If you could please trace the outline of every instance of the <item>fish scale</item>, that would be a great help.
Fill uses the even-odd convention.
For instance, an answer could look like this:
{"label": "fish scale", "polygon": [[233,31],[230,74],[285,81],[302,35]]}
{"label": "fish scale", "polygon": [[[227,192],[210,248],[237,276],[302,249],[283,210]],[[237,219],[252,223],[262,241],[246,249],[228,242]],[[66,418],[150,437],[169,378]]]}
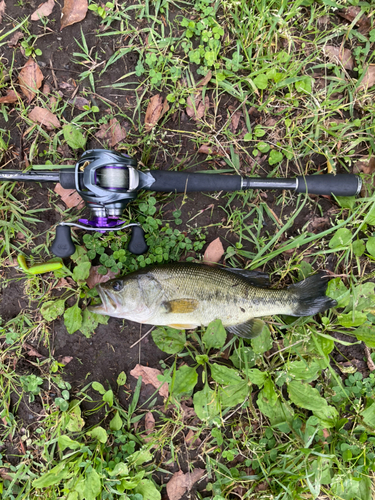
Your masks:
{"label": "fish scale", "polygon": [[260,323],[254,328],[254,318],[279,314],[298,316],[306,316],[316,314],[336,305],[335,301],[325,296],[328,279],[321,272],[285,289],[277,290],[253,286],[260,280],[252,271],[228,269],[192,263],[173,263],[147,268],[97,286],[103,304],[89,308],[94,312],[148,324],[173,326],[179,328],[194,328],[198,326],[205,326],[215,319],[220,319],[225,327],[239,335],[252,337],[255,330],[259,333]]}

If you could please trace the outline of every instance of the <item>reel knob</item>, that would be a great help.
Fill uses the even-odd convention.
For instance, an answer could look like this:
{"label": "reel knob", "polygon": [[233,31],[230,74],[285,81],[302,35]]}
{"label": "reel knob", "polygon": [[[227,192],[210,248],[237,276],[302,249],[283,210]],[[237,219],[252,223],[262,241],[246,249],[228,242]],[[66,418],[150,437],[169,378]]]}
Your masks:
{"label": "reel knob", "polygon": [[71,230],[70,226],[64,225],[58,225],[56,228],[56,235],[51,248],[52,253],[56,256],[61,258],[65,258],[71,256],[75,251],[75,246],[71,238]]}
{"label": "reel knob", "polygon": [[139,226],[134,226],[132,232],[131,240],[130,241],[128,245],[128,250],[132,253],[136,255],[140,255],[146,253],[148,250],[148,246],[146,243],[144,230]]}

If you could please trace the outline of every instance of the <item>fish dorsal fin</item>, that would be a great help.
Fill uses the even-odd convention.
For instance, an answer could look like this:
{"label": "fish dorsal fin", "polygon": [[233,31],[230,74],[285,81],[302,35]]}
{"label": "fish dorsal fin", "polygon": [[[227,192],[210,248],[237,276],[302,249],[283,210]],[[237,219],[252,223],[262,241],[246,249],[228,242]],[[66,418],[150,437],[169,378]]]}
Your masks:
{"label": "fish dorsal fin", "polygon": [[229,332],[235,334],[240,337],[249,339],[254,338],[261,334],[262,331],[265,324],[263,320],[256,318],[254,318],[244,323],[232,326],[226,327]]}
{"label": "fish dorsal fin", "polygon": [[199,301],[195,299],[184,298],[182,299],[177,299],[163,302],[162,305],[166,312],[171,313],[175,313],[184,314],[193,312],[197,309],[199,305]]}
{"label": "fish dorsal fin", "polygon": [[243,277],[253,286],[263,288],[267,288],[270,286],[269,279],[269,274],[258,271],[247,270],[239,268],[226,268],[224,269],[234,274],[237,274]]}

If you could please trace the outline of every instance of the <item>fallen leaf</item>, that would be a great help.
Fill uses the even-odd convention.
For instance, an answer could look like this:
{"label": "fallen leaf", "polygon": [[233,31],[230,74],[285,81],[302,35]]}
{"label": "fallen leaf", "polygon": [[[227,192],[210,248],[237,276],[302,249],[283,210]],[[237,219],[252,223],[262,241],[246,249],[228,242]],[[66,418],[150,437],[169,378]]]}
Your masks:
{"label": "fallen leaf", "polygon": [[58,128],[61,128],[61,125],[57,117],[50,111],[41,107],[37,106],[32,109],[33,110],[29,113],[28,118],[35,122],[41,124],[39,125],[45,126],[47,130],[51,131]]}
{"label": "fallen leaf", "polygon": [[155,420],[153,415],[150,411],[146,413],[145,418],[145,430],[147,435],[151,434],[153,431],[155,427]]}
{"label": "fallen leaf", "polygon": [[68,100],[68,103],[75,107],[76,107],[80,110],[85,111],[84,105],[85,106],[89,106],[90,104],[90,103],[86,98],[79,96],[75,97],[75,98]]}
{"label": "fallen leaf", "polygon": [[74,207],[78,207],[76,208],[80,209],[84,207],[84,202],[83,200],[77,192],[76,190],[72,189],[64,189],[61,185],[60,183],[57,183],[54,190],[57,194],[59,194],[62,200],[66,205],[69,208]]}
{"label": "fallen leaf", "polygon": [[189,449],[197,448],[201,443],[201,441],[199,437],[194,433],[192,429],[189,429],[188,433],[185,437],[185,442]]}
{"label": "fallen leaf", "polygon": [[61,21],[60,32],[64,28],[73,24],[81,21],[85,18],[88,8],[88,0],[64,0],[64,5],[61,11]]}
{"label": "fallen leaf", "polygon": [[372,175],[375,171],[375,156],[374,156],[370,158],[370,159],[362,161],[357,161],[354,167],[353,172],[353,173],[357,173],[362,172],[367,175]]}
{"label": "fallen leaf", "polygon": [[[183,420],[196,417],[196,413],[193,407],[187,405],[185,401],[181,402],[181,408],[183,412]],[[191,403],[192,405],[192,400]]]}
{"label": "fallen leaf", "polygon": [[68,90],[71,91],[75,90],[75,87],[71,84],[67,82],[60,82],[58,85],[60,89],[64,90]]}
{"label": "fallen leaf", "polygon": [[145,118],[145,130],[148,131],[155,127],[155,126],[163,115],[169,110],[169,106],[168,102],[162,98],[160,94],[156,94],[151,98],[146,111]]}
{"label": "fallen leaf", "polygon": [[204,254],[203,261],[203,263],[210,265],[213,263],[218,263],[223,255],[224,255],[224,249],[220,239],[220,237],[218,237],[209,244]]}
{"label": "fallen leaf", "polygon": [[366,70],[361,83],[359,87],[358,86],[358,90],[366,90],[375,85],[375,64],[369,64]]}
{"label": "fallen leaf", "polygon": [[115,273],[109,270],[107,272],[105,275],[101,274],[98,273],[98,269],[103,266],[91,266],[89,276],[86,282],[87,286],[91,289],[95,287],[96,284],[100,283],[104,283],[111,279],[115,278],[118,273]]}
{"label": "fallen leaf", "polygon": [[30,57],[23,68],[21,70],[19,74],[19,82],[22,92],[28,100],[29,104],[36,94],[36,90],[40,88],[44,77],[37,63]]}
{"label": "fallen leaf", "polygon": [[220,147],[220,149],[214,146],[209,146],[208,144],[204,144],[200,146],[198,150],[198,153],[202,153],[204,154],[211,155],[226,156],[226,152],[222,149]]}
{"label": "fallen leaf", "polygon": [[197,468],[191,473],[184,474],[181,470],[175,473],[167,484],[166,488],[169,500],[179,500],[186,492],[190,491],[193,485],[205,474],[205,470]]}
{"label": "fallen leaf", "polygon": [[17,46],[18,43],[20,39],[24,38],[24,34],[20,31],[16,31],[7,43],[8,47],[11,48]]}
{"label": "fallen leaf", "polygon": [[5,12],[6,4],[5,5],[5,0],[1,0],[0,3],[0,23],[2,22],[2,18]]}
{"label": "fallen leaf", "polygon": [[186,112],[188,116],[192,118],[196,121],[200,120],[205,114],[209,107],[209,98],[206,94],[203,103],[201,91],[199,93],[194,96],[188,96],[187,101]]}
{"label": "fallen leaf", "polygon": [[48,1],[40,5],[38,9],[31,15],[31,19],[32,21],[36,21],[40,19],[42,17],[47,17],[51,14],[55,4],[54,0],[48,0]]}
{"label": "fallen leaf", "polygon": [[212,72],[213,71],[209,70],[203,79],[198,82],[197,87],[202,87],[208,84],[212,77]]}
{"label": "fallen leaf", "polygon": [[359,28],[359,32],[363,34],[367,34],[371,28],[371,19],[365,15],[359,6],[351,6],[346,9],[341,10],[337,11],[337,14],[352,23],[358,15],[362,12],[362,14],[356,22],[356,24]]}
{"label": "fallen leaf", "polygon": [[72,361],[73,359],[73,357],[71,356],[65,356],[61,359],[60,363],[64,365],[66,365]]}
{"label": "fallen leaf", "polygon": [[57,283],[53,288],[71,288],[71,287],[69,283],[65,278],[60,278]]}
{"label": "fallen leaf", "polygon": [[7,89],[7,92],[5,96],[0,97],[0,103],[4,104],[9,103],[13,103],[18,101],[19,95],[12,89]]}
{"label": "fallen leaf", "polygon": [[156,369],[144,366],[137,364],[133,370],[129,372],[133,377],[137,378],[142,375],[142,382],[147,385],[148,384],[152,384],[155,388],[159,389],[159,393],[162,397],[167,398],[168,396],[168,384],[164,383],[160,388],[161,383],[157,378],[158,375],[161,375],[161,371]]}
{"label": "fallen leaf", "polygon": [[336,63],[341,63],[344,68],[349,70],[353,70],[354,66],[354,60],[351,52],[349,49],[332,46],[325,46],[324,51],[327,56],[332,62]]}
{"label": "fallen leaf", "polygon": [[43,358],[44,356],[37,351],[36,350],[34,347],[29,344],[25,342],[23,345],[23,347],[27,350],[27,354],[30,356],[38,357],[39,358]]}
{"label": "fallen leaf", "polygon": [[49,84],[48,83],[44,83],[42,89],[42,93],[47,96],[47,95],[51,93],[51,88]]}
{"label": "fallen leaf", "polygon": [[113,147],[120,142],[126,137],[126,132],[124,128],[122,128],[120,124],[116,118],[112,118],[107,124],[102,124],[99,129],[99,130],[95,135],[95,137],[102,139],[107,142],[110,147]]}
{"label": "fallen leaf", "polygon": [[242,114],[240,111],[237,111],[233,113],[231,117],[231,123],[229,127],[232,133],[235,133],[238,127],[239,122]]}
{"label": "fallen leaf", "polygon": [[317,217],[313,216],[309,223],[307,227],[307,230],[312,232],[315,233],[321,232],[329,223],[329,219],[326,215],[326,217]]}
{"label": "fallen leaf", "polygon": [[8,481],[12,481],[13,478],[7,473],[11,471],[10,470],[5,468],[0,468],[0,477],[5,480]]}

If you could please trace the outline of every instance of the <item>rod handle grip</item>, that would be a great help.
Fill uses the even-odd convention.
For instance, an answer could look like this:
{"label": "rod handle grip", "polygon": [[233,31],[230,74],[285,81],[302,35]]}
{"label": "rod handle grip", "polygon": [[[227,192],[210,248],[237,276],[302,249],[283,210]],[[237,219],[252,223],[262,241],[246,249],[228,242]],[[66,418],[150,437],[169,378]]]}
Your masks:
{"label": "rod handle grip", "polygon": [[304,177],[300,176],[297,177],[298,183],[297,182],[296,192],[301,193],[305,193],[306,191],[310,194],[344,196],[354,196],[360,193],[362,185],[362,180],[359,176],[352,174],[326,174],[324,175],[313,175]]}

